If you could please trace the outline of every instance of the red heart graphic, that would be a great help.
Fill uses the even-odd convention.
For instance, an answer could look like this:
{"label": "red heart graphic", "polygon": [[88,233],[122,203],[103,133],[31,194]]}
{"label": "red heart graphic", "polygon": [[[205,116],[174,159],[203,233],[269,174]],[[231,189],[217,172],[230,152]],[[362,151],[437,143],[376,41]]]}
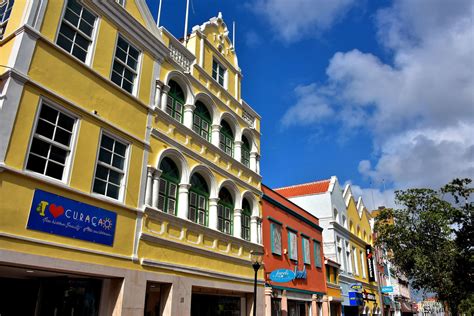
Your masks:
{"label": "red heart graphic", "polygon": [[49,212],[53,215],[54,218],[56,218],[64,213],[64,208],[61,206],[56,206],[55,204],[51,204],[49,208]]}

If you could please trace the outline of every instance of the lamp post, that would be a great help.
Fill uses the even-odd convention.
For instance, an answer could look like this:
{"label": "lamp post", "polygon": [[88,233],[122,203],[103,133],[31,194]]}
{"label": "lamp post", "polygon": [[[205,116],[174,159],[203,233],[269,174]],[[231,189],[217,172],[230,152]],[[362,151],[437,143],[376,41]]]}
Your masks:
{"label": "lamp post", "polygon": [[263,257],[263,253],[261,252],[255,251],[251,251],[251,258],[252,266],[254,270],[255,274],[254,275],[254,301],[253,312],[253,316],[256,316],[257,292],[257,273],[262,264]]}

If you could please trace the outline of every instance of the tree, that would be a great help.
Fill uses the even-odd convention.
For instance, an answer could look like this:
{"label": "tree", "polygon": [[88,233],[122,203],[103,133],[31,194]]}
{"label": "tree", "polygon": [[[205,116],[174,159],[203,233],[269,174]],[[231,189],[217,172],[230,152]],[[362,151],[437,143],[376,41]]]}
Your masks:
{"label": "tree", "polygon": [[469,187],[471,179],[456,179],[439,190],[425,189],[411,189],[395,192],[396,204],[402,207],[397,209],[383,209],[376,218],[375,230],[377,234],[376,243],[388,249],[390,254],[390,260],[396,268],[410,279],[412,287],[436,293],[439,299],[447,303],[453,315],[457,315],[459,310],[471,306],[467,302],[471,301],[474,287],[474,230],[473,226],[474,212],[474,204],[470,196],[474,191],[473,187]]}

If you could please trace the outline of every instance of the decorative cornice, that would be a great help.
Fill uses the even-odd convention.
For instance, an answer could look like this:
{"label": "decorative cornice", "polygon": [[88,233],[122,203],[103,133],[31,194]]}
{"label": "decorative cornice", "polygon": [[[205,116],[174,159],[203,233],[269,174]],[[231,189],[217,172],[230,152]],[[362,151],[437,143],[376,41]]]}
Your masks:
{"label": "decorative cornice", "polygon": [[[219,166],[203,157],[200,154],[196,153],[187,147],[166,134],[161,132],[156,129],[152,129],[151,135],[170,144],[177,148],[189,156],[203,164],[205,164],[216,172],[221,174],[237,183],[258,195],[261,195],[262,193],[259,189],[253,186],[248,183],[243,181],[238,177],[223,169]],[[257,180],[261,182],[261,176],[258,176]]]}
{"label": "decorative cornice", "polygon": [[135,43],[145,49],[158,60],[161,61],[170,53],[168,49],[160,38],[138,22],[136,19],[125,10],[121,10],[117,7],[120,6],[114,1],[92,0],[82,0],[83,2],[88,4],[101,13],[107,16],[120,27],[120,31],[125,32],[131,35]]}
{"label": "decorative cornice", "polygon": [[[244,282],[242,283],[254,284],[254,278],[246,278],[227,274],[199,268],[191,267],[180,265],[167,263],[145,258],[141,259],[141,260],[141,265],[146,266],[169,270],[177,272],[181,272],[208,277],[211,277],[219,279],[225,279],[231,281]],[[265,282],[261,279],[256,281],[258,285],[263,285]]]}
{"label": "decorative cornice", "polygon": [[278,207],[289,214],[302,221],[321,232],[323,231],[323,228],[321,227],[317,224],[311,221],[305,217],[296,212],[284,205],[268,196],[264,194],[262,198],[264,200]]}

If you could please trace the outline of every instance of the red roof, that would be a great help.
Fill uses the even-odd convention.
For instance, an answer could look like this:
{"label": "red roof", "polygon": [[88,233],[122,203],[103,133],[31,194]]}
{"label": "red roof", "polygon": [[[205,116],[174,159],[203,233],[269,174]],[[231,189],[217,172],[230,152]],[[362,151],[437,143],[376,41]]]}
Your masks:
{"label": "red roof", "polygon": [[326,180],[322,180],[314,182],[302,184],[295,185],[281,188],[273,189],[277,192],[287,198],[298,196],[316,194],[324,193],[328,191],[330,182],[330,179]]}

